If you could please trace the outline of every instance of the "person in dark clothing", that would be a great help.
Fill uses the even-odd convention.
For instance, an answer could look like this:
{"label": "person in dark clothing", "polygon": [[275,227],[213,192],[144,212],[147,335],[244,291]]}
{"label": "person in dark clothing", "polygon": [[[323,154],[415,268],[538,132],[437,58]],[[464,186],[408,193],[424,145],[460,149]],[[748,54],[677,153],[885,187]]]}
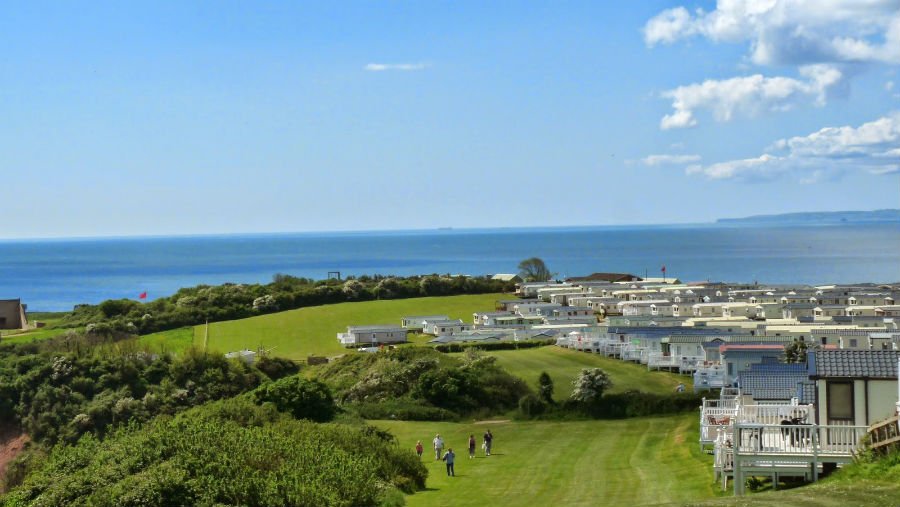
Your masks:
{"label": "person in dark clothing", "polygon": [[476,449],[476,441],[473,434],[472,436],[471,433],[468,442],[469,458],[471,459],[475,457]]}
{"label": "person in dark clothing", "polygon": [[483,445],[486,457],[491,455],[491,451],[493,436],[490,430],[487,430],[483,437]]}

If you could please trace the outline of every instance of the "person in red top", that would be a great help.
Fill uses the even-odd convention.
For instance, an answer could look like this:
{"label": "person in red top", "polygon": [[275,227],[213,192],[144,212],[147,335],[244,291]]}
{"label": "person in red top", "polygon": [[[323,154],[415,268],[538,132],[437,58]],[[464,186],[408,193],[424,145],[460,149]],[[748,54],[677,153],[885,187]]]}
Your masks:
{"label": "person in red top", "polygon": [[421,459],[423,454],[424,448],[421,442],[422,441],[417,441],[415,448],[417,456]]}
{"label": "person in red top", "polygon": [[468,442],[469,458],[471,459],[475,457],[476,449],[476,441],[473,434],[470,434],[470,436]]}

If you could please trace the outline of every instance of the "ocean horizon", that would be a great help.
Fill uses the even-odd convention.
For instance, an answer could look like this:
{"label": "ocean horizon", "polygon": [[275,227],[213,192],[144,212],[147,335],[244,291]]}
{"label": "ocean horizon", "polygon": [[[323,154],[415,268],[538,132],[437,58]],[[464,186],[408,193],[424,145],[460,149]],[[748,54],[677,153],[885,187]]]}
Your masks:
{"label": "ocean horizon", "polygon": [[135,298],[146,290],[150,299],[170,295],[180,288],[203,284],[268,283],[277,272],[315,279],[326,278],[329,271],[340,271],[342,276],[370,274],[406,276],[432,273],[478,275],[515,272],[519,261],[532,256],[541,257],[560,278],[602,271],[658,276],[664,264],[669,275],[685,281],[713,280],[739,282],[822,284],[900,281],[900,223],[768,226],[707,223],[658,225],[478,228],[474,229],[447,228],[414,230],[259,233],[0,240],[0,299],[21,298],[32,311],[65,311],[77,304],[95,304],[109,298]]}

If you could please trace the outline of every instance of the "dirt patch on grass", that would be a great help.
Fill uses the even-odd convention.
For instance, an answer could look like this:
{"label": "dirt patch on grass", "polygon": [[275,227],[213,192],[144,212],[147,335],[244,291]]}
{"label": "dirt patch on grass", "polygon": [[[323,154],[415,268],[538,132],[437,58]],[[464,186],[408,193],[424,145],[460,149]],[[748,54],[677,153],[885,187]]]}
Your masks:
{"label": "dirt patch on grass", "polygon": [[507,419],[503,420],[490,420],[476,421],[472,424],[499,424],[508,423],[512,421],[510,420]]}
{"label": "dirt patch on grass", "polygon": [[28,436],[20,431],[7,427],[0,427],[0,477],[4,477],[8,464],[20,454],[30,440]]}

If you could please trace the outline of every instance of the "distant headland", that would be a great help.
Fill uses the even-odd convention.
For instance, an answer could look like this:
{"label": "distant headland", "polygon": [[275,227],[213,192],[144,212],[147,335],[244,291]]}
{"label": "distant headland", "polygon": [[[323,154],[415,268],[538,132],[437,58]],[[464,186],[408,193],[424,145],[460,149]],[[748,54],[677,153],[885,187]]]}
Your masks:
{"label": "distant headland", "polygon": [[821,225],[859,223],[900,223],[900,209],[880,209],[882,210],[862,211],[805,212],[767,215],[758,215],[740,218],[722,218],[717,220],[716,224],[729,225]]}

